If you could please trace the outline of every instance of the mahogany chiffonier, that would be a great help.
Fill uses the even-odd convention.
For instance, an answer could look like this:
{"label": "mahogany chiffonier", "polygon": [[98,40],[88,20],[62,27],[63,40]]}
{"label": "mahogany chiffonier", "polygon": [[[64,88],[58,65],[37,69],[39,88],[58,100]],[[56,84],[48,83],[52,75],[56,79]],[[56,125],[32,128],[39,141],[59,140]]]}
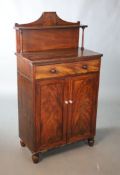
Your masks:
{"label": "mahogany chiffonier", "polygon": [[[63,20],[59,18],[55,12],[44,12],[38,20],[34,22],[26,24],[15,24],[16,34],[16,41],[17,45],[16,49],[17,61],[18,91],[18,101],[19,123],[19,132],[20,142],[22,146],[26,146],[32,151],[32,159],[34,163],[40,162],[39,161],[41,153],[50,149],[83,140],[87,140],[89,146],[93,146],[96,127],[96,121],[97,105],[100,69],[100,65],[102,54],[97,53],[89,50],[84,49],[84,33],[85,25],[80,25],[80,22],[75,23],[63,21]],[[79,38],[79,27],[82,31],[82,47],[78,48]]]}

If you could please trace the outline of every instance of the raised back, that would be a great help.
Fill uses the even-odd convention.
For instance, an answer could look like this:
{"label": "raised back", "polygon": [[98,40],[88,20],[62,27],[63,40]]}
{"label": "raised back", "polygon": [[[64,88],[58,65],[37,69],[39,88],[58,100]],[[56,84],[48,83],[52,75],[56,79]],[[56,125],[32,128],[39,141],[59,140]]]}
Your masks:
{"label": "raised back", "polygon": [[73,48],[77,48],[78,46],[79,36],[79,32],[80,22],[75,23],[69,22],[67,22],[61,19],[57,16],[56,12],[44,12],[41,17],[37,20],[31,23],[25,24],[15,24],[16,33],[17,47],[17,53],[22,52],[37,52],[45,50],[56,49]]}

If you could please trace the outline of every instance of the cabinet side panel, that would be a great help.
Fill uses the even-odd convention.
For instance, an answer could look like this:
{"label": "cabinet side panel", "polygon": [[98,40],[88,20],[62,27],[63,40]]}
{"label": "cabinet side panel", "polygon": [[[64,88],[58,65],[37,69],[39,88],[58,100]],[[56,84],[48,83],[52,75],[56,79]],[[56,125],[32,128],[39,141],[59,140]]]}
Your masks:
{"label": "cabinet side panel", "polygon": [[17,56],[17,71],[23,75],[27,78],[32,80],[33,76],[33,68],[29,61],[26,59],[20,56]]}
{"label": "cabinet side panel", "polygon": [[32,82],[22,76],[18,72],[18,103],[19,121],[19,136],[25,143],[31,151],[33,151],[35,150],[34,145],[35,141],[34,128],[34,122],[33,99],[33,86]]}
{"label": "cabinet side panel", "polygon": [[20,31],[18,30],[16,30],[16,50],[19,54],[20,50]]}

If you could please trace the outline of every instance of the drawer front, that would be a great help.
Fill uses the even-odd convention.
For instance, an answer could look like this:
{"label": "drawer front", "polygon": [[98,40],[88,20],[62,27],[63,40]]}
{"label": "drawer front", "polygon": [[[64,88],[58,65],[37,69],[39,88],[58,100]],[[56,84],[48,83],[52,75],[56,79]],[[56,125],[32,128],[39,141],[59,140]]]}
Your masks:
{"label": "drawer front", "polygon": [[66,63],[50,65],[38,66],[36,66],[35,75],[35,79],[41,79],[48,78],[61,77],[71,75],[78,74],[82,74],[91,72],[95,72],[99,71],[100,65],[100,60],[92,60],[88,61],[83,61],[71,63]]}

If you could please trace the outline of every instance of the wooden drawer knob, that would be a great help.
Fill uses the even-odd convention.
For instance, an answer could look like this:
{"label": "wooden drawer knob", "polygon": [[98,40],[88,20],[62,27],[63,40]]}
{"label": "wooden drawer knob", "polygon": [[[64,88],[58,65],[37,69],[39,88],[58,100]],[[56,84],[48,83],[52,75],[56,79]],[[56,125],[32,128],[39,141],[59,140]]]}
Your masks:
{"label": "wooden drawer knob", "polygon": [[53,68],[49,71],[52,73],[56,73],[57,72],[55,68]]}
{"label": "wooden drawer knob", "polygon": [[89,67],[86,65],[82,65],[83,70],[84,69],[87,69]]}

